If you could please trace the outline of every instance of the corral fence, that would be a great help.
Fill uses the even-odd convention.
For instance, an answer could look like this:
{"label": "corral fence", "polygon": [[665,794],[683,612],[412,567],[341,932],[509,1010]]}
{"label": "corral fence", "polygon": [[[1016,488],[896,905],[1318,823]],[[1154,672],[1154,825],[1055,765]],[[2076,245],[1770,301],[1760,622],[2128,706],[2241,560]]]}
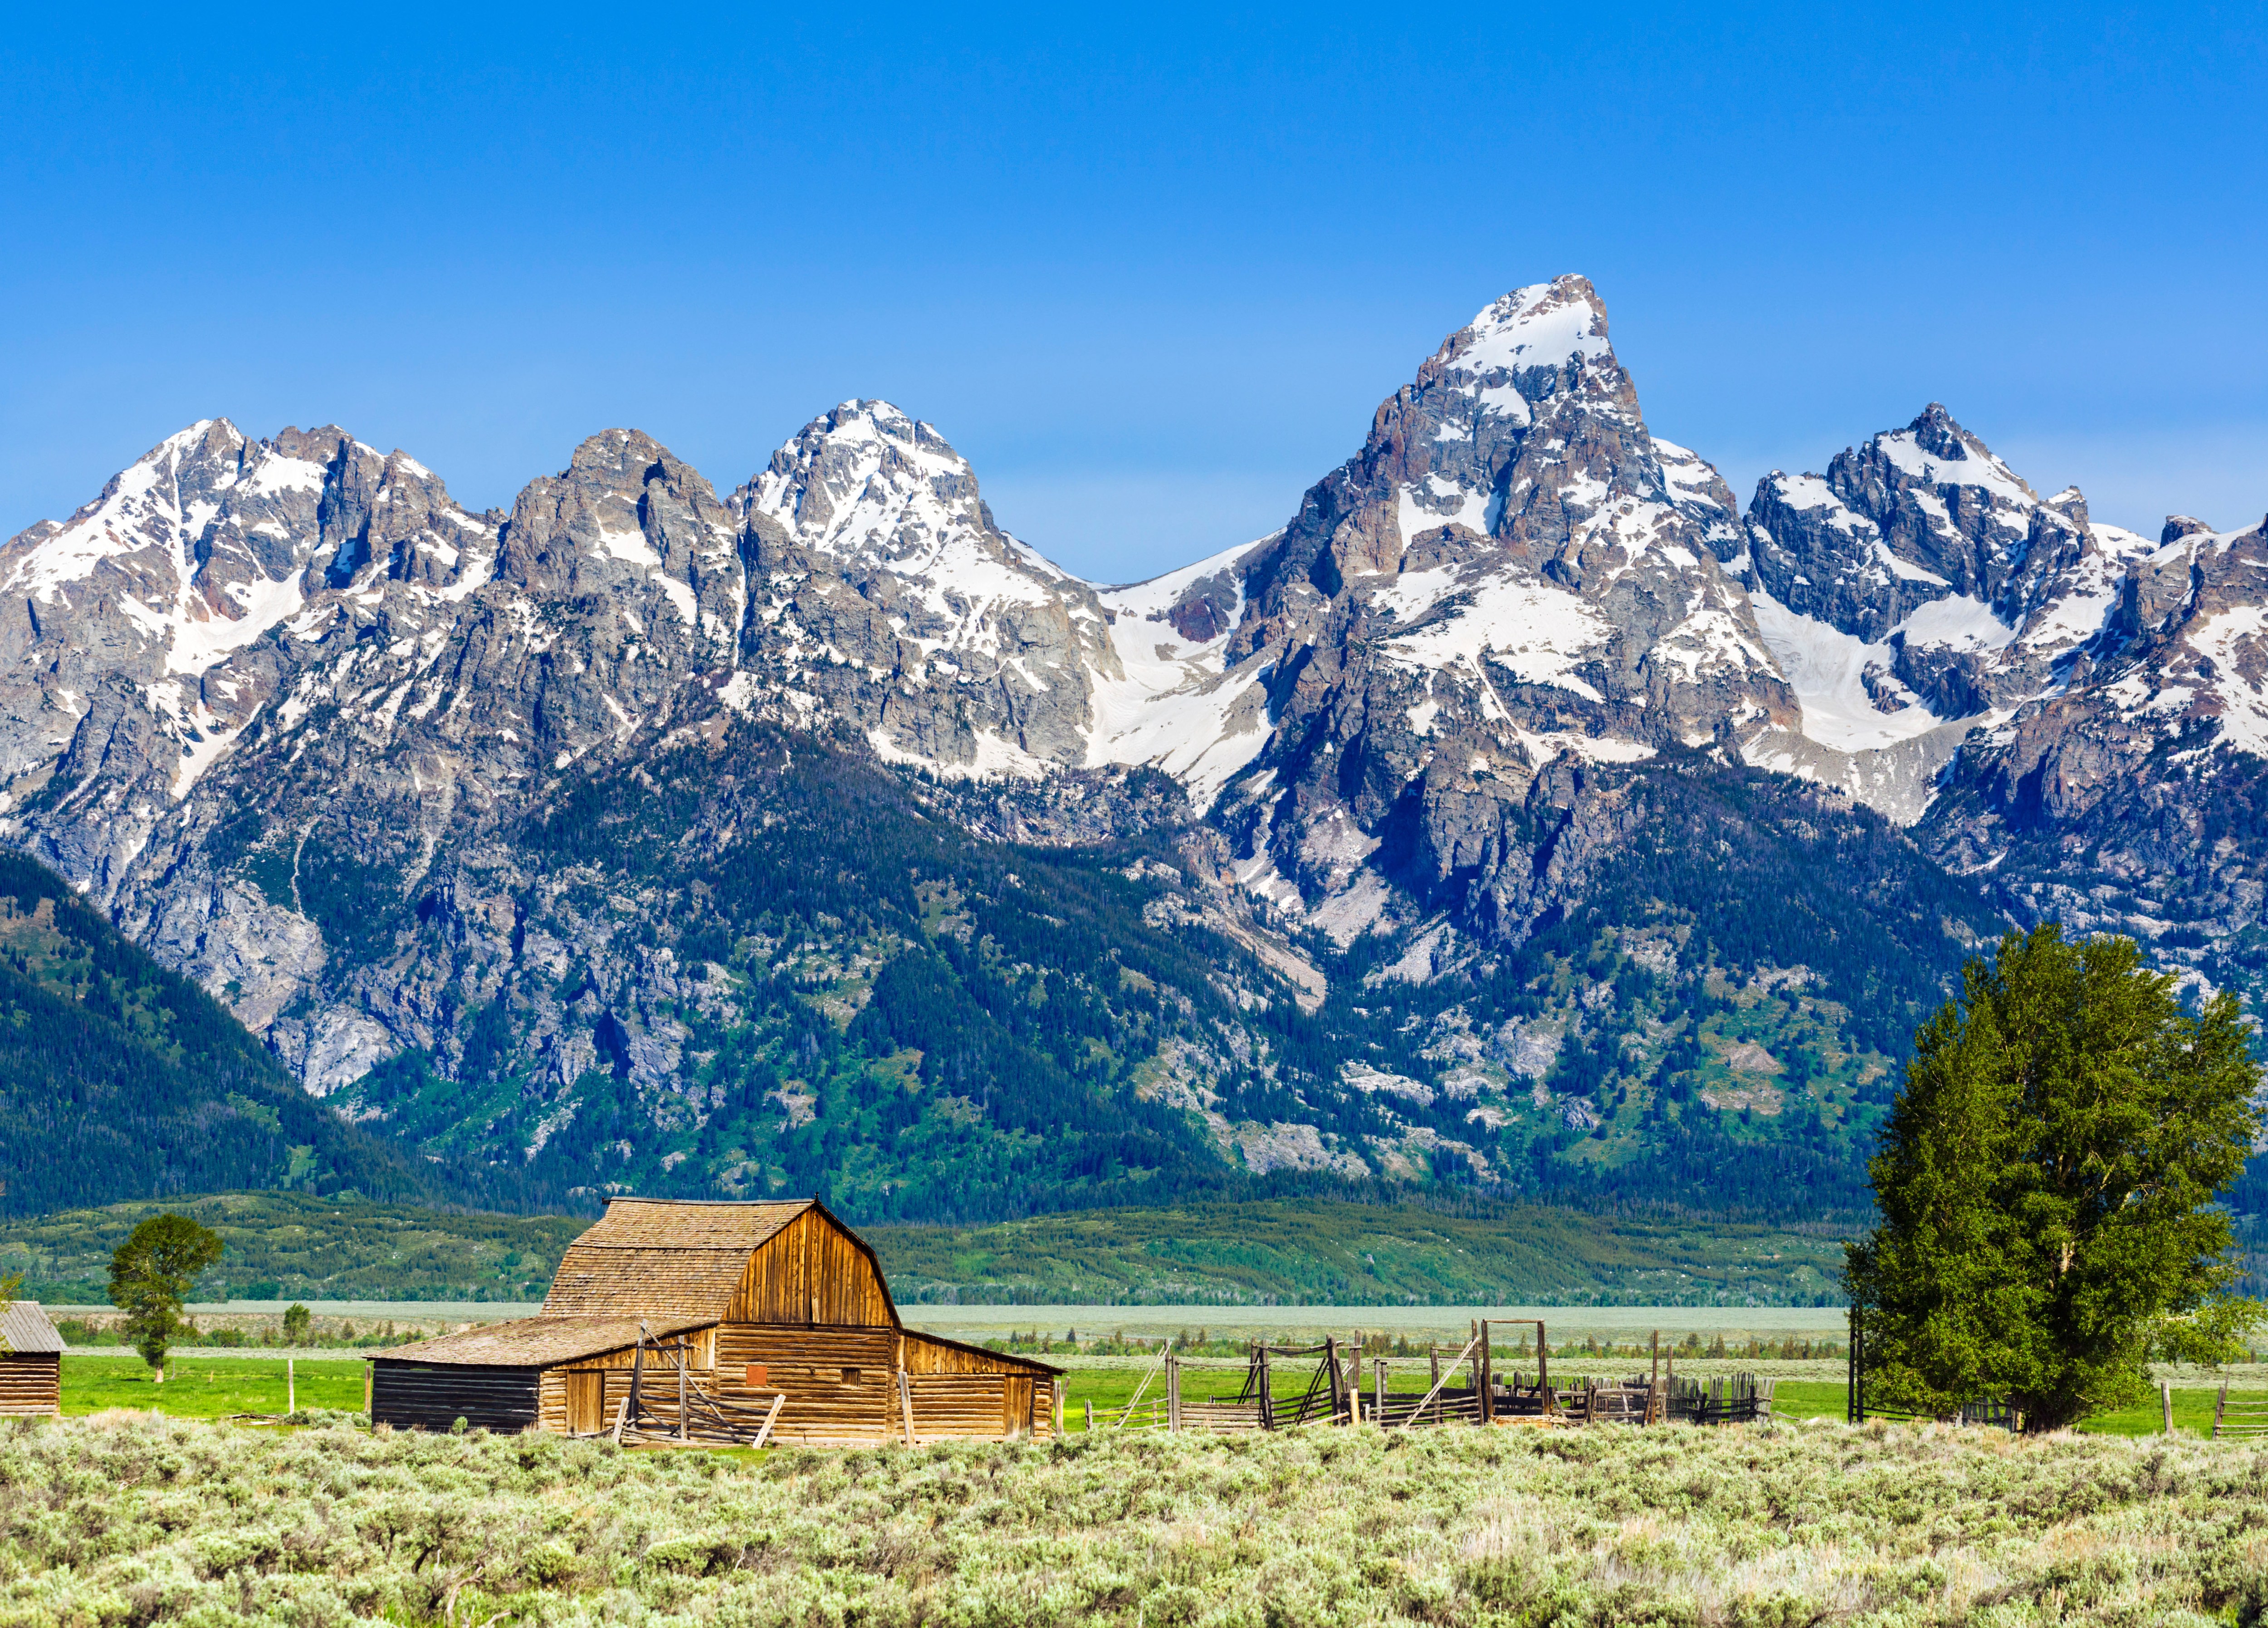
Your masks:
{"label": "corral fence", "polygon": [[[2226,1380],[2219,1389],[2211,1434],[2213,1439],[2228,1438],[2241,1439],[2268,1436],[2268,1393],[2239,1391],[2233,1395]],[[2166,1403],[2168,1433],[2171,1433],[2171,1410],[2169,1395]]]}
{"label": "corral fence", "polygon": [[[1274,1431],[1321,1424],[1367,1425],[1395,1430],[1523,1423],[1550,1425],[1732,1424],[1771,1418],[1773,1380],[1742,1374],[1701,1381],[1676,1377],[1674,1353],[1663,1353],[1656,1331],[1651,1373],[1608,1381],[1587,1377],[1554,1383],[1546,1325],[1535,1322],[1535,1368],[1497,1373],[1489,1322],[1476,1321],[1463,1348],[1429,1348],[1430,1385],[1422,1392],[1391,1389],[1392,1363],[1374,1357],[1366,1371],[1359,1337],[1306,1345],[1253,1344],[1242,1372],[1190,1366],[1167,1348],[1126,1404],[1092,1421],[1104,1427],[1209,1432]],[[1152,1395],[1151,1381],[1160,1376],[1163,1387]]]}

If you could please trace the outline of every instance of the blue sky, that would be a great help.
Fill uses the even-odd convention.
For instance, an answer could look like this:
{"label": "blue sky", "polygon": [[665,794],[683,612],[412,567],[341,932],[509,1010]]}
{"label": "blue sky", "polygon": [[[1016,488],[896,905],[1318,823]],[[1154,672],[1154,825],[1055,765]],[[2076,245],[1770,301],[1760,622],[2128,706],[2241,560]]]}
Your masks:
{"label": "blue sky", "polygon": [[10,20],[0,52],[0,535],[72,508],[150,444],[193,418],[225,414],[255,434],[330,420],[431,464],[467,502],[501,505],[599,428],[640,426],[729,488],[814,415],[848,395],[883,395],[933,423],[972,460],[999,519],[1071,568],[1101,579],[1137,578],[1273,528],[1308,483],[1359,447],[1373,409],[1454,327],[1506,288],[1579,269],[1599,284],[1652,427],[1717,460],[1744,500],[1766,468],[1809,468],[1939,398],[2045,490],[2075,480],[2103,518],[2148,528],[2175,508],[2230,527],[2268,511],[2268,50],[2264,8],[1635,8],[1536,7],[1142,11],[844,8],[438,10],[46,8]]}

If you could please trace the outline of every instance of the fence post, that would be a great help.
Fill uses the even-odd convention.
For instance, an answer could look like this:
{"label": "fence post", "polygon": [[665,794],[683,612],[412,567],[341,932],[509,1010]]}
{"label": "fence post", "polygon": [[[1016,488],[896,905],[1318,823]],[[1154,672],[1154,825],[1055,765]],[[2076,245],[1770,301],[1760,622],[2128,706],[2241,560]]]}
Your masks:
{"label": "fence post", "polygon": [[1258,1377],[1261,1428],[1271,1431],[1274,1427],[1270,1375],[1268,1348],[1263,1342],[1258,1347]]}
{"label": "fence post", "polygon": [[2220,1388],[2216,1403],[2212,1434],[2214,1439],[2218,1439],[2222,1427],[2228,1388],[2228,1381],[2224,1379]]}
{"label": "fence post", "polygon": [[1548,1392],[1548,1344],[1545,1322],[1539,1319],[1536,1322],[1536,1342],[1538,1366],[1538,1388],[1540,1392]]}
{"label": "fence post", "polygon": [[2170,1391],[2170,1380],[2161,1381],[2162,1431],[2165,1435],[2171,1436],[2174,1433]]}
{"label": "fence post", "polygon": [[1863,1393],[1864,1357],[1863,1352],[1863,1314],[1855,1300],[1847,1310],[1846,1387],[1846,1423],[1863,1424],[1865,1420]]}
{"label": "fence post", "polygon": [[1480,1322],[1481,1345],[1479,1356],[1482,1422],[1485,1424],[1493,1423],[1494,1416],[1492,1355],[1488,1322],[1483,1319]]}
{"label": "fence post", "polygon": [[1386,1407],[1388,1390],[1388,1362],[1383,1357],[1373,1360],[1374,1403],[1373,1407],[1375,1422],[1382,1428],[1386,1425]]}
{"label": "fence post", "polygon": [[1179,1433],[1181,1426],[1181,1408],[1180,1361],[1178,1358],[1169,1355],[1167,1363],[1168,1422],[1168,1432]]}

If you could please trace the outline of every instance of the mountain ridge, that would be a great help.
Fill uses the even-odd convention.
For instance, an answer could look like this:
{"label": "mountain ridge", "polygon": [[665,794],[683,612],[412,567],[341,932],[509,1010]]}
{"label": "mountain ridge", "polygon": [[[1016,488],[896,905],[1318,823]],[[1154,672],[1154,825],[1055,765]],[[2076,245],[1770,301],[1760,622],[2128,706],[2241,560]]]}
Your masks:
{"label": "mountain ridge", "polygon": [[[984,1218],[1150,1182],[1474,1182],[1513,1191],[1629,1181],[1705,1199],[1713,1148],[1724,1198],[1762,1189],[1741,1160],[1794,1160],[1797,1192],[1846,1207],[1875,1087],[1898,1055],[1840,932],[1878,932],[1906,1025],[1998,923],[2060,917],[2137,932],[2189,983],[2255,987],[2268,972],[2250,770],[2268,733],[2261,534],[2170,527],[2157,544],[2092,521],[2075,490],[2043,498],[1937,404],[1808,475],[1767,475],[1745,514],[1705,459],[1652,436],[1592,285],[1565,276],[1507,293],[1446,339],[1278,532],[1133,586],[1084,583],[998,527],[968,464],[932,426],[865,397],[823,413],[726,493],[637,431],[603,431],[504,510],[472,513],[425,465],[327,428],[254,441],[218,420],[168,437],[65,522],[40,522],[0,551],[0,836],[55,866],[125,932],[228,1003],[308,1089],[425,1146],[513,1164],[593,1191],[629,1180],[740,1191],[826,1177],[877,1217],[948,1203],[923,1160],[974,1160]],[[932,1059],[949,1051],[1039,1085],[1024,1109],[962,1092]],[[1043,1147],[1047,1113],[1098,1126],[1095,1157]],[[837,875],[829,905],[793,873],[788,842]],[[1681,867],[1730,890],[1718,901],[1684,890]],[[741,884],[752,873],[792,906],[770,910]],[[1756,915],[1765,886],[1808,905]],[[1730,851],[1735,827],[1776,866]]]}

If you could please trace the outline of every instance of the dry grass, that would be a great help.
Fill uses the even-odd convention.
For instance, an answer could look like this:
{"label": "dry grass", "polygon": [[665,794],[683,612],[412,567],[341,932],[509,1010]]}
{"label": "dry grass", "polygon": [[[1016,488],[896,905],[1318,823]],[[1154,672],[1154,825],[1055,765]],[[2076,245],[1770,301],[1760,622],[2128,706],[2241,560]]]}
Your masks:
{"label": "dry grass", "polygon": [[1449,1431],[1397,1435],[1325,1429],[1259,1439],[1102,1435],[1052,1444],[740,1455],[634,1453],[547,1438],[372,1433],[341,1425],[285,1434],[121,1413],[0,1429],[0,1622],[39,1624],[446,1622],[455,1624],[2191,1624],[2256,1619],[2268,1596],[2268,1454],[2220,1442],[2068,1437],[2022,1442],[1993,1432],[1811,1424],[1726,1430]]}

